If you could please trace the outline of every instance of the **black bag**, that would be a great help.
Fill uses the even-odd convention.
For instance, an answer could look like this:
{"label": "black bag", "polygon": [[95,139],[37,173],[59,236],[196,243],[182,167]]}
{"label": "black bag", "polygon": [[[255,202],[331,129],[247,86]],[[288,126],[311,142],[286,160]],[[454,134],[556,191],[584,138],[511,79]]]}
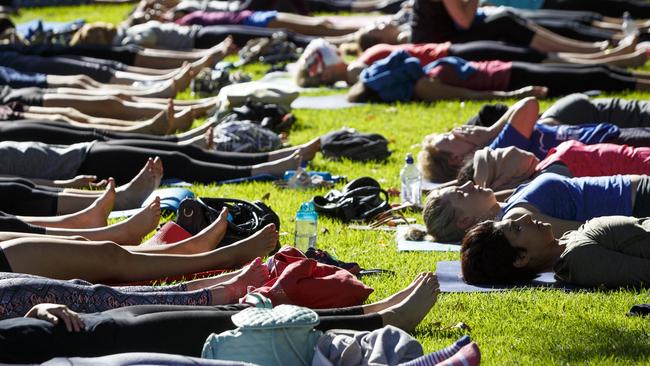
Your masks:
{"label": "black bag", "polygon": [[379,160],[383,160],[389,157],[391,153],[387,146],[389,141],[380,134],[368,133],[360,133],[353,129],[342,129],[340,130],[331,132],[325,135],[321,139],[321,151],[325,157],[337,159],[342,157],[358,161]]}
{"label": "black bag", "polygon": [[248,202],[243,200],[228,198],[214,198],[205,197],[195,199],[187,198],[182,201],[179,206],[176,219],[176,223],[191,234],[195,235],[217,219],[223,207],[227,207],[229,215],[228,226],[226,233],[219,245],[219,247],[231,244],[237,241],[247,238],[267,225],[271,223],[275,224],[276,229],[280,231],[280,220],[276,213],[269,207],[261,201]]}
{"label": "black bag", "polygon": [[362,177],[349,182],[342,191],[332,190],[324,196],[315,196],[313,200],[316,211],[322,214],[339,219],[345,222],[349,222],[355,220],[362,220],[369,221],[378,214],[391,209],[388,199],[388,193],[382,189],[377,181],[369,177]]}
{"label": "black bag", "polygon": [[284,107],[280,105],[272,103],[264,103],[247,99],[246,103],[242,106],[234,108],[221,117],[219,122],[222,123],[247,120],[278,133],[289,130],[289,129],[295,121],[294,115]]}

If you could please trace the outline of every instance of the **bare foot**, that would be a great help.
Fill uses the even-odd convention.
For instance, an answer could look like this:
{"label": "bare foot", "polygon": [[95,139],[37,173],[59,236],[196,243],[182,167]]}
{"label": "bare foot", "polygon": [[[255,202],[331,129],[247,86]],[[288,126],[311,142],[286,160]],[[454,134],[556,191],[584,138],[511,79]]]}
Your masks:
{"label": "bare foot", "polygon": [[420,283],[424,277],[425,277],[426,273],[419,273],[415,278],[407,287],[400,291],[384,299],[377,302],[371,304],[363,305],[364,312],[365,314],[376,313],[398,304],[404,300],[407,296],[411,294],[414,290]]}
{"label": "bare foot", "polygon": [[121,210],[139,208],[144,201],[153,191],[159,187],[163,174],[163,170],[162,161],[158,157],[155,159],[149,158],[142,170],[128,183],[117,188],[117,193],[115,205],[116,210]]}
{"label": "bare foot", "polygon": [[315,155],[320,149],[320,136],[296,147],[292,147],[284,149],[274,151],[269,154],[269,161],[274,160],[288,156],[292,154],[296,151],[298,151],[300,156],[303,161],[312,161]]}
{"label": "bare foot", "polygon": [[88,207],[75,215],[75,226],[80,229],[85,228],[92,228],[105,227],[107,224],[107,219],[114,206],[116,197],[115,182],[113,178],[109,178],[105,191]]}
{"label": "bare foot", "polygon": [[113,241],[121,245],[137,245],[141,243],[143,237],[155,229],[159,222],[161,213],[160,204],[160,198],[156,197],[153,202],[128,219],[111,226],[110,227],[113,232],[112,242]]}
{"label": "bare foot", "polygon": [[379,312],[382,317],[384,325],[392,325],[409,332],[412,331],[427,314],[436,301],[439,290],[438,278],[431,272],[425,274],[415,289],[403,300],[398,304],[389,308]]}
{"label": "bare foot", "polygon": [[183,246],[188,250],[185,254],[194,254],[206,252],[213,250],[218,246],[226,233],[228,221],[227,220],[228,212],[226,208],[223,208],[217,219],[194,236],[186,241],[182,242]]}
{"label": "bare foot", "polygon": [[235,266],[246,262],[258,257],[263,257],[269,254],[278,245],[279,235],[274,224],[269,224],[249,237],[234,243],[226,247],[233,251],[231,259]]}
{"label": "bare foot", "polygon": [[205,148],[209,150],[213,150],[215,146],[214,141],[214,126],[210,126],[206,131],[203,136],[202,136],[204,140],[206,145]]}
{"label": "bare foot", "polygon": [[[269,276],[268,268],[266,266],[262,261],[260,257],[256,257],[251,263],[244,267],[238,275],[231,279],[223,283],[218,285],[213,289],[212,305],[236,303],[238,299],[245,295],[249,287],[257,288],[263,285],[268,280]],[[227,291],[227,295],[224,300],[223,291],[224,287]]]}
{"label": "bare foot", "polygon": [[169,133],[171,133],[177,130],[182,131],[187,131],[192,125],[195,119],[192,107],[185,107],[182,109],[172,114],[170,120],[170,127],[171,129]]}
{"label": "bare foot", "polygon": [[170,127],[170,122],[168,117],[168,113],[165,111],[161,111],[148,121],[150,121],[146,125],[148,129],[150,134],[157,135],[165,135]]}
{"label": "bare foot", "polygon": [[252,175],[263,174],[270,174],[279,177],[283,175],[286,170],[296,169],[300,164],[301,159],[300,158],[299,151],[296,151],[288,157],[261,164],[254,165],[252,171],[251,170]]}

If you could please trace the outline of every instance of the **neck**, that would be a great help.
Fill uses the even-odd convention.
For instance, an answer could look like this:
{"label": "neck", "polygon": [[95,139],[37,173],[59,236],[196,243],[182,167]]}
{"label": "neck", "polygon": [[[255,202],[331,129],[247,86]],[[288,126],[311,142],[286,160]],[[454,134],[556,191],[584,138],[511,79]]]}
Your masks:
{"label": "neck", "polygon": [[495,219],[500,213],[502,208],[505,204],[506,203],[498,202],[490,209],[489,214],[490,215],[489,218],[491,219]]}
{"label": "neck", "polygon": [[558,239],[554,239],[553,244],[546,253],[546,257],[540,263],[538,270],[541,272],[552,271],[555,265],[559,260],[561,255],[564,251],[564,245],[560,245]]}
{"label": "neck", "polygon": [[336,66],[332,71],[332,75],[333,81],[348,81],[348,77],[347,66],[349,66],[345,63],[342,63]]}

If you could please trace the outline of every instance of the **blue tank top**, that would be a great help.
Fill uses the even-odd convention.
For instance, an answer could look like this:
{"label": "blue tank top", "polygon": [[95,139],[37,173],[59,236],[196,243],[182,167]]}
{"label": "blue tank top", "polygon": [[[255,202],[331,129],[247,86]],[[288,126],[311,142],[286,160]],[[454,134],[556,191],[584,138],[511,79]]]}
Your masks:
{"label": "blue tank top", "polygon": [[633,211],[631,199],[631,182],[628,176],[620,175],[601,177],[568,178],[554,173],[544,173],[539,176],[529,183],[518,187],[514,194],[507,199],[506,204],[502,209],[502,216],[511,209],[518,205],[525,203],[532,205],[545,215],[560,219],[576,221],[585,221],[595,217],[617,215],[631,216]]}
{"label": "blue tank top", "polygon": [[507,124],[496,138],[489,145],[490,149],[502,148],[513,146],[532,153],[542,161],[545,157],[550,149],[556,147],[562,142],[570,140],[576,140],[587,145],[596,144],[606,142],[618,137],[620,133],[620,129],[615,125],[608,123],[587,124],[575,125],[552,125],[537,123],[530,138],[526,138],[515,129],[511,124]]}

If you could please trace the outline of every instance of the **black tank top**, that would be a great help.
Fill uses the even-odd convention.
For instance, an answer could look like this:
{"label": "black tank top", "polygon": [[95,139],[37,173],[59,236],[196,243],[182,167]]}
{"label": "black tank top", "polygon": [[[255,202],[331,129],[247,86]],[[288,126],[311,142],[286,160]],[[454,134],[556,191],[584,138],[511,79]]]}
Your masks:
{"label": "black tank top", "polygon": [[450,40],[452,35],[457,32],[455,24],[442,1],[426,0],[416,0],[413,9],[413,16],[411,24],[412,33],[411,38],[411,43],[442,43]]}

